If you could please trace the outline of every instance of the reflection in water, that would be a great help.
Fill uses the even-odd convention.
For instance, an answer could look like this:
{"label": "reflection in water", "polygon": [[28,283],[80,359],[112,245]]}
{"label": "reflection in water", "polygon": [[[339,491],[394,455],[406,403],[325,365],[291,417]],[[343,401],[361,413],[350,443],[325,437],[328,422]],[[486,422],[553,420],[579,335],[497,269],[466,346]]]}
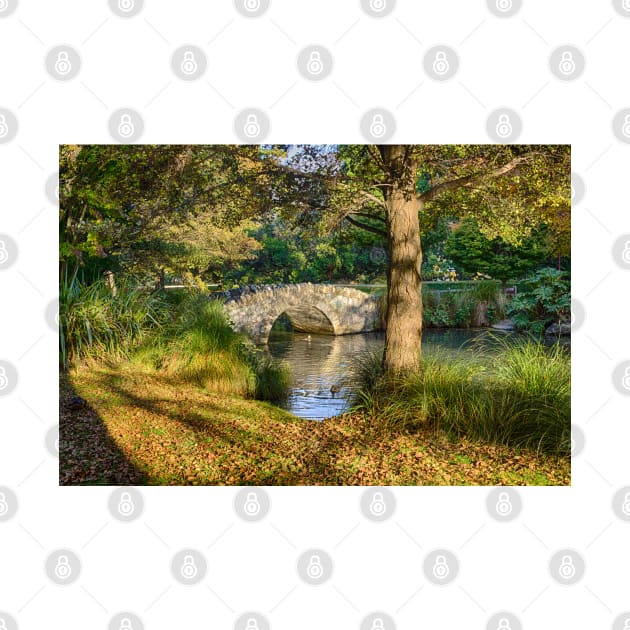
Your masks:
{"label": "reflection in water", "polygon": [[[354,393],[353,368],[361,355],[383,351],[384,333],[374,333],[333,336],[274,331],[268,341],[269,350],[274,360],[289,363],[293,385],[287,400],[280,405],[297,416],[308,419],[319,420],[340,414],[348,408]],[[423,352],[428,353],[438,351],[451,353],[455,356],[471,355],[473,342],[482,342],[488,331],[450,330],[428,330],[423,333]]]}

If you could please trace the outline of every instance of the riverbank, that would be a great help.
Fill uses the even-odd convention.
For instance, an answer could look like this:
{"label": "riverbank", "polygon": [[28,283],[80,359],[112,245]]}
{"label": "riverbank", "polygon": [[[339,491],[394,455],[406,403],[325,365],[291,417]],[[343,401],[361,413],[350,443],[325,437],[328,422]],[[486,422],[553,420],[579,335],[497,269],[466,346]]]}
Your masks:
{"label": "riverbank", "polygon": [[303,421],[268,403],[205,390],[194,384],[173,380],[136,364],[123,363],[80,368],[60,375],[60,484],[155,485],[566,485],[570,484],[570,458],[449,436],[445,431],[419,427],[412,433],[384,428],[377,417],[366,413],[347,414],[321,422]]}

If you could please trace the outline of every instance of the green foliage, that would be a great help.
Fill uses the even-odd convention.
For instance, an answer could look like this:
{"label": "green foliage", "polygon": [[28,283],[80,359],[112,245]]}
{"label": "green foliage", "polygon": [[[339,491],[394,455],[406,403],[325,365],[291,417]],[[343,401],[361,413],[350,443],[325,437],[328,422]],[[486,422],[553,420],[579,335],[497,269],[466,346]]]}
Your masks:
{"label": "green foliage", "polygon": [[91,284],[84,284],[76,273],[71,276],[65,275],[61,278],[59,317],[60,363],[66,370],[71,364],[83,359],[96,359],[114,356],[121,357],[127,354],[132,347],[148,337],[149,333],[159,328],[164,317],[166,305],[160,296],[152,292],[139,288],[128,278],[117,281],[115,296],[105,281],[99,280]]}
{"label": "green foliage", "polygon": [[158,332],[148,340],[134,355],[134,360],[155,370],[160,374],[180,382],[190,383],[220,393],[265,399],[278,400],[286,394],[290,384],[290,375],[286,366],[275,366],[267,359],[259,355],[243,335],[235,332],[228,323],[221,303],[209,300],[203,293],[191,290],[179,295],[174,301],[170,315]]}
{"label": "green foliage", "polygon": [[545,230],[541,229],[524,238],[517,244],[509,242],[499,237],[489,238],[483,233],[475,219],[467,218],[448,237],[444,246],[446,253],[458,268],[469,274],[481,273],[505,282],[519,278],[539,267],[551,258],[551,249],[545,235]]}
{"label": "green foliage", "polygon": [[486,320],[492,322],[503,317],[505,310],[505,301],[499,286],[495,282],[487,281],[468,283],[443,283],[450,289],[429,290],[426,286],[423,291],[423,323],[428,327],[451,327],[466,328],[484,325],[484,321],[480,321],[481,312],[486,312]]}
{"label": "green foliage", "polygon": [[503,345],[502,352],[493,359],[479,354],[472,361],[436,356],[424,357],[420,371],[403,377],[389,375],[373,376],[379,370],[378,363],[371,370],[364,366],[360,374],[367,375],[357,398],[357,407],[377,417],[391,428],[415,432],[428,425],[456,435],[545,452],[569,455],[570,448],[570,358],[558,343],[550,348],[533,341],[512,344],[496,340]]}
{"label": "green foliage", "polygon": [[507,308],[507,313],[514,322],[517,329],[527,330],[540,335],[552,323],[568,322],[570,318],[570,284],[566,279],[565,272],[550,268],[545,268],[521,283],[524,287],[524,291],[513,298]]}

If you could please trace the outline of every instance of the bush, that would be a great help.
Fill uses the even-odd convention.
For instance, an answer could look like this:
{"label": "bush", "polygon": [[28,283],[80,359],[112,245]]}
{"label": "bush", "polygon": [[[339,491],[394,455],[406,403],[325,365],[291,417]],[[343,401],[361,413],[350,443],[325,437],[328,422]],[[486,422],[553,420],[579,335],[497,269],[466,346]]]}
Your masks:
{"label": "bush", "polygon": [[551,323],[561,323],[570,319],[570,287],[569,282],[565,280],[565,273],[552,268],[545,268],[523,282],[524,291],[513,298],[507,309],[508,314],[514,322],[517,329],[530,331],[540,335]]}
{"label": "bush", "polygon": [[59,310],[60,363],[65,370],[72,364],[83,359],[102,359],[108,357],[122,358],[127,355],[130,349],[147,337],[149,332],[158,329],[165,313],[166,305],[158,294],[137,287],[128,279],[118,280],[115,295],[103,279],[87,285],[75,275],[63,277],[60,286]]}
{"label": "bush", "polygon": [[477,349],[473,362],[438,356],[423,357],[421,371],[403,377],[375,376],[379,368],[374,363],[370,372],[365,365],[359,373],[364,379],[358,395],[355,408],[368,412],[388,427],[412,432],[421,425],[429,425],[459,436],[464,435],[481,440],[565,455],[570,454],[570,359],[558,344],[548,348],[532,340],[513,344],[496,339],[496,343],[502,345],[500,354],[492,357]]}
{"label": "bush", "polygon": [[464,288],[453,291],[430,291],[425,287],[423,291],[423,323],[429,327],[451,327],[466,328],[482,325],[482,313],[486,314],[486,319],[491,322],[503,318],[505,311],[505,299],[501,292],[498,283],[491,281],[480,281],[459,285]]}

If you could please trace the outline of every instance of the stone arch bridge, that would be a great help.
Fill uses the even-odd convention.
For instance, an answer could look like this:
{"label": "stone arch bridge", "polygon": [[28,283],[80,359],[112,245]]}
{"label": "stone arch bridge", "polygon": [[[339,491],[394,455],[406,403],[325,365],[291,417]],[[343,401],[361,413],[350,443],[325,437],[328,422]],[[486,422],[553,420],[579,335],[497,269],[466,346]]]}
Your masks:
{"label": "stone arch bridge", "polygon": [[285,313],[296,331],[318,334],[339,335],[374,331],[383,329],[379,297],[352,288],[326,284],[301,283],[280,285],[252,286],[213,294],[214,298],[225,299],[224,308],[235,330],[245,332],[258,342],[266,343],[274,322]]}

